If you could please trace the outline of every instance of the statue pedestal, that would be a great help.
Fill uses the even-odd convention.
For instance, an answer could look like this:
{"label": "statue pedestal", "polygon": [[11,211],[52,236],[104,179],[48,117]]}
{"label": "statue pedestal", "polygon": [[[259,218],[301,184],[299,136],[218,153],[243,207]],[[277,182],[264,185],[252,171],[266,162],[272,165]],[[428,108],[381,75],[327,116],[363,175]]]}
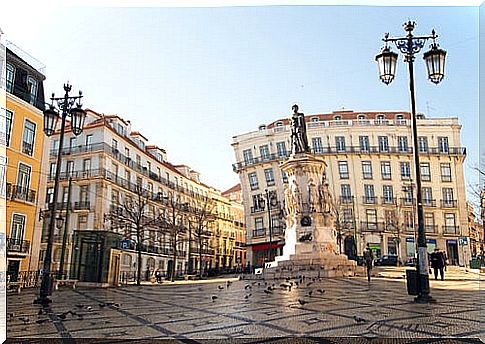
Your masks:
{"label": "statue pedestal", "polygon": [[264,278],[274,279],[295,278],[299,276],[314,277],[339,277],[354,276],[357,269],[356,262],[348,259],[346,255],[338,253],[333,211],[328,205],[333,201],[321,181],[326,164],[322,157],[306,153],[301,153],[293,155],[279,166],[287,174],[289,188],[284,199],[286,203],[290,202],[290,190],[293,202],[287,209],[288,214],[286,218],[285,245],[283,249],[283,255],[276,257],[274,262],[270,263],[263,273]]}

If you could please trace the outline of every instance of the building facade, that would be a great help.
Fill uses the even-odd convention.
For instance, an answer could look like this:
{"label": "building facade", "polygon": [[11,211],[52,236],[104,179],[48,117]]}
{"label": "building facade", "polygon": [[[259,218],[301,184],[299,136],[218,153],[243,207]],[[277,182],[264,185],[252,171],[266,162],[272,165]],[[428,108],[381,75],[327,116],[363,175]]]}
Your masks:
{"label": "building facade", "polygon": [[[338,242],[341,252],[350,256],[361,255],[366,243],[373,249],[377,257],[388,254],[398,254],[403,262],[415,256],[416,247],[416,206],[414,185],[412,181],[413,172],[411,122],[409,112],[358,112],[344,110],[325,114],[306,115],[308,140],[313,154],[324,155],[327,165],[325,176],[332,190],[337,218]],[[429,252],[436,246],[446,251],[450,264],[465,264],[469,259],[469,248],[459,244],[459,237],[469,237],[463,165],[466,153],[460,142],[460,125],[457,118],[426,118],[420,113],[418,121],[419,146],[421,170],[425,228]],[[286,177],[279,168],[279,163],[288,157],[290,152],[290,124],[288,119],[281,119],[266,125],[260,125],[258,130],[233,137],[233,145],[236,161],[232,168],[240,176],[247,229],[247,255],[251,264],[260,265],[267,259],[269,247],[280,253],[284,242],[283,194]],[[271,197],[269,214],[266,207],[266,190]],[[271,220],[272,241],[270,246],[269,224]]]}
{"label": "building facade", "polygon": [[[58,269],[64,252],[66,273],[75,278],[88,282],[117,284],[117,276],[133,276],[137,270],[137,243],[141,246],[143,279],[152,276],[155,270],[160,270],[164,275],[175,264],[176,274],[195,273],[200,265],[204,271],[234,268],[237,264],[232,257],[235,243],[234,210],[230,201],[217,190],[201,182],[198,173],[185,165],[173,165],[167,159],[167,151],[149,143],[141,133],[132,130],[131,123],[116,115],[104,115],[88,109],[83,133],[77,137],[67,128],[62,152],[61,181],[58,199],[59,215],[65,219],[68,212],[68,225],[58,228],[54,234],[53,271]],[[184,233],[178,237],[174,245],[170,233],[159,223],[144,228],[139,239],[134,234],[131,225],[116,223],[112,220],[114,214],[125,211],[129,200],[133,205],[141,191],[147,198],[147,204],[140,215],[145,218],[160,216],[168,220],[172,213],[176,221],[173,225],[183,227]],[[56,156],[59,143],[59,132],[50,137],[50,159],[47,166],[48,188],[43,209],[47,211],[52,198]],[[85,271],[84,266],[101,267],[103,273]],[[208,209],[208,214],[203,220],[197,218],[202,209]],[[66,245],[62,245],[65,229],[67,234]],[[47,234],[44,229],[43,242],[47,241]],[[203,227],[199,238],[197,228]],[[97,257],[95,262],[88,257]],[[71,179],[71,188],[69,192],[69,179]],[[175,252],[176,256],[175,263],[172,256]],[[108,254],[111,260],[104,260]],[[104,251],[108,245],[110,250]]]}
{"label": "building facade", "polygon": [[16,281],[22,272],[37,269],[39,249],[39,230],[36,230],[38,215],[38,197],[43,195],[42,184],[45,179],[42,175],[41,170],[43,155],[42,147],[44,142],[43,123],[44,98],[43,83],[45,78],[37,61],[29,56],[14,45],[6,46],[6,62],[2,77],[5,81],[6,93],[6,106],[2,108],[1,121],[1,135],[0,139],[4,154],[0,158],[0,193],[6,201],[5,223],[6,231],[7,265],[7,275],[10,281]]}
{"label": "building facade", "polygon": [[467,202],[468,220],[469,231],[470,243],[470,248],[472,257],[482,256],[485,253],[483,224],[481,223],[480,218],[477,217],[475,213],[475,208],[471,202]]}

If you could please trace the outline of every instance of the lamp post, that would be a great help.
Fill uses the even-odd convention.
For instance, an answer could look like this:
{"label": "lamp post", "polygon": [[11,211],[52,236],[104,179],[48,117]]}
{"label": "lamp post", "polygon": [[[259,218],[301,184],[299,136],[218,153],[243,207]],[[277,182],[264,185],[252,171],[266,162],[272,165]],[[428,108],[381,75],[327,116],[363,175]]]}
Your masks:
{"label": "lamp post", "polygon": [[404,62],[408,62],[410,98],[412,121],[411,121],[413,141],[413,155],[416,185],[417,210],[418,226],[418,259],[416,267],[417,269],[417,296],[414,302],[423,303],[432,302],[435,300],[430,296],[429,283],[428,266],[427,247],[424,229],[424,220],[421,187],[421,179],[418,146],[414,82],[414,71],[413,66],[415,55],[420,52],[428,39],[432,39],[430,50],[423,54],[427,68],[429,80],[437,85],[443,79],[445,63],[446,51],[439,48],[436,42],[437,35],[433,29],[430,36],[414,36],[412,33],[415,27],[415,22],[409,21],[403,25],[407,34],[405,37],[393,38],[389,38],[389,33],[385,33],[383,41],[386,43],[381,52],[375,58],[377,62],[381,81],[387,85],[391,83],[395,75],[398,54],[391,51],[388,45],[389,42],[394,43],[398,49],[404,56]]}
{"label": "lamp post", "polygon": [[271,206],[275,204],[272,203],[273,198],[270,199],[270,195],[268,189],[265,189],[266,202],[268,215],[268,219],[269,239],[269,245],[268,262],[272,261],[272,227],[271,210]]}
{"label": "lamp post", "polygon": [[[51,272],[52,252],[54,237],[54,230],[57,207],[57,200],[59,185],[61,166],[61,161],[66,121],[68,115],[71,119],[71,130],[76,136],[82,133],[86,113],[83,109],[80,101],[83,96],[80,90],[78,96],[69,96],[72,86],[67,83],[63,85],[65,93],[63,97],[56,98],[53,92],[49,108],[44,111],[44,133],[48,136],[52,136],[55,132],[59,118],[61,118],[61,122],[59,144],[56,163],[55,179],[52,204],[49,220],[47,245],[43,265],[41,286],[38,298],[34,300],[34,304],[47,305],[53,301],[47,297],[52,294],[52,277]],[[54,105],[55,101],[57,104],[57,109]]]}

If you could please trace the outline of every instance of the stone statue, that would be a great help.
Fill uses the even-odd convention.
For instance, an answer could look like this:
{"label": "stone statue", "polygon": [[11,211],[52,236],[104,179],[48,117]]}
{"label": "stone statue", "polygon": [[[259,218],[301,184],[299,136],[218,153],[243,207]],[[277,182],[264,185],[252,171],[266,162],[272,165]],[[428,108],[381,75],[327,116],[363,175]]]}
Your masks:
{"label": "stone statue", "polygon": [[319,212],[320,210],[320,199],[318,190],[312,178],[310,178],[308,182],[308,191],[309,199],[310,211],[315,212]]}
{"label": "stone statue", "polygon": [[327,181],[323,178],[320,184],[319,197],[320,201],[321,211],[326,214],[329,214],[333,212],[333,200],[331,195],[329,191],[329,186]]}
{"label": "stone statue", "polygon": [[302,203],[301,192],[297,183],[294,179],[291,188],[292,202],[294,206],[294,212],[297,213],[301,213],[302,211]]}
{"label": "stone statue", "polygon": [[292,148],[291,150],[293,154],[297,153],[301,153],[310,152],[310,149],[308,144],[308,140],[306,132],[306,125],[303,113],[298,113],[298,109],[299,109],[297,105],[293,105],[292,109],[294,112],[291,119],[291,142]]}
{"label": "stone statue", "polygon": [[286,183],[284,186],[284,197],[285,207],[284,206],[285,213],[286,218],[294,213],[294,206],[292,194],[290,189]]}

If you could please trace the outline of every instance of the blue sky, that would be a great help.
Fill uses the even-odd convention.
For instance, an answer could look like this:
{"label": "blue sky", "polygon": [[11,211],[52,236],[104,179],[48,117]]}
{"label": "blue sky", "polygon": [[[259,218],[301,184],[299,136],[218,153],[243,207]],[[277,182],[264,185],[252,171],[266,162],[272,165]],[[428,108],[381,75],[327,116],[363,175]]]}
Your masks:
{"label": "blue sky", "polygon": [[55,7],[51,5],[32,11],[21,21],[13,16],[5,19],[1,27],[6,37],[46,65],[46,94],[62,92],[62,84],[67,80],[85,93],[84,105],[98,112],[118,114],[132,122],[134,130],[139,130],[153,143],[166,149],[170,162],[187,164],[202,173],[203,181],[222,190],[227,189],[239,181],[231,166],[235,161],[231,144],[233,136],[257,129],[257,125],[290,115],[292,104],[296,102],[305,114],[328,112],[344,108],[357,111],[376,110],[409,110],[408,75],[405,65],[400,57],[396,80],[388,87],[379,81],[374,58],[381,48],[383,33],[389,31],[392,36],[404,35],[402,24],[409,19],[417,21],[416,34],[428,35],[433,27],[437,31],[439,44],[448,52],[445,79],[437,86],[427,80],[422,55],[418,55],[415,70],[417,109],[431,117],[459,117],[462,124],[462,144],[467,147],[467,183],[475,183],[477,179],[469,168],[478,165],[478,7],[386,7],[364,6],[278,6],[199,8],[141,8]]}

